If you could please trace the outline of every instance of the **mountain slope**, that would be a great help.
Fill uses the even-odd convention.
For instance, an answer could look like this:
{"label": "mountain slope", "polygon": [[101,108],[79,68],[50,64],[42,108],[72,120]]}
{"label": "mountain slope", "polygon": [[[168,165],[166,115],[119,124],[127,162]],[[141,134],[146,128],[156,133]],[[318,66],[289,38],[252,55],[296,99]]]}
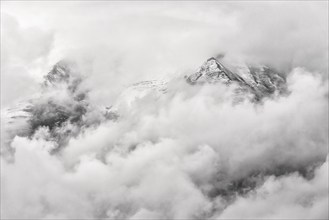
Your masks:
{"label": "mountain slope", "polygon": [[[5,146],[1,149],[2,153],[10,151],[9,142],[17,135],[31,137],[35,135],[41,128],[50,134],[48,136],[50,140],[56,142],[58,146],[63,146],[67,142],[68,138],[79,134],[80,130],[84,127],[99,123],[106,118],[105,110],[100,109],[96,106],[91,106],[88,100],[88,91],[81,89],[80,85],[83,80],[74,63],[66,61],[60,61],[56,63],[45,77],[40,89],[40,94],[30,100],[19,102],[17,105],[7,109],[3,109],[1,113],[3,131],[2,133],[7,141],[1,143]],[[88,116],[91,112],[98,117],[93,117],[92,122]]]}
{"label": "mountain slope", "polygon": [[281,76],[278,72],[273,69],[266,66],[249,66],[239,73],[233,72],[227,68],[221,63],[216,59],[212,57],[205,62],[199,69],[196,73],[192,74],[185,79],[190,85],[209,83],[223,83],[229,85],[233,83],[239,85],[240,89],[243,89],[244,93],[248,91],[255,95],[255,100],[261,100],[262,98],[270,96],[276,93],[282,93],[286,92],[286,82],[285,78]]}

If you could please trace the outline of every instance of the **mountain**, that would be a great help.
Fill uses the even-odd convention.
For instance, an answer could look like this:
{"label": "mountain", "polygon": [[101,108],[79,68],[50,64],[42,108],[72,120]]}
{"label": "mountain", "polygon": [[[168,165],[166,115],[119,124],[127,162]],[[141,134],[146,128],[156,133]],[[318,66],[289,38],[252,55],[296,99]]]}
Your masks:
{"label": "mountain", "polygon": [[232,84],[236,84],[245,92],[250,92],[255,95],[255,100],[259,101],[260,100],[265,97],[268,97],[275,94],[275,93],[282,94],[287,91],[286,84],[286,79],[277,71],[269,67],[265,66],[244,66],[242,71],[234,72],[227,68],[215,58],[211,57],[200,67],[198,71],[185,78],[190,85],[209,83],[222,83],[228,85]]}
{"label": "mountain", "polygon": [[[15,106],[1,110],[2,126],[6,129],[1,133],[6,137],[2,144],[7,147],[1,149],[2,153],[10,151],[9,143],[11,139],[17,135],[22,136],[32,137],[41,129],[47,129],[49,139],[57,143],[58,147],[66,144],[68,138],[77,135],[85,127],[95,125],[110,117],[106,112],[106,110],[90,104],[88,98],[88,91],[81,88],[81,83],[84,79],[78,69],[75,63],[63,60],[55,64],[49,72],[45,76],[40,88],[41,92],[33,98],[29,100],[20,102]],[[94,114],[92,121],[86,114]]]}
{"label": "mountain", "polygon": [[[138,82],[126,88],[111,107],[103,107],[91,105],[88,99],[88,90],[82,88],[81,84],[85,79],[74,62],[70,62],[66,60],[62,60],[55,64],[45,77],[41,87],[41,92],[39,96],[24,102],[19,102],[16,106],[6,109],[1,110],[2,123],[5,128],[5,140],[10,140],[3,145],[7,146],[12,138],[17,135],[30,137],[36,134],[39,129],[46,129],[49,134],[49,139],[55,142],[60,146],[64,146],[67,142],[69,137],[76,136],[84,127],[95,126],[106,120],[117,120],[120,114],[117,113],[119,106],[125,105],[129,109],[134,100],[141,98],[149,94],[160,96],[168,91],[168,83],[163,81],[154,80]],[[244,96],[250,94],[254,95],[254,101],[260,101],[265,97],[269,97],[279,94],[284,94],[287,90],[286,85],[286,81],[283,75],[273,69],[266,66],[245,66],[237,68],[233,71],[224,66],[220,61],[212,57],[205,62],[196,72],[186,77],[186,82],[192,86],[207,84],[214,84],[221,83],[229,86],[233,84],[237,85],[239,96]]]}

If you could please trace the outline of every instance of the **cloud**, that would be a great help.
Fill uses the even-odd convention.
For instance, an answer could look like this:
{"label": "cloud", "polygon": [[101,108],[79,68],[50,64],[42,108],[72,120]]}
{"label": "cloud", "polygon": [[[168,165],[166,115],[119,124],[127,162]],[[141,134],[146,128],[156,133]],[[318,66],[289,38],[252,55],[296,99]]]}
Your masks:
{"label": "cloud", "polygon": [[[9,137],[7,141],[14,152],[13,162],[1,156],[1,205],[3,218],[130,218],[134,219],[155,218],[305,218],[327,218],[328,192],[328,81],[327,74],[328,22],[327,2],[277,3],[169,2],[36,2],[3,2],[1,10],[9,15],[2,24],[3,46],[0,51],[9,55],[2,58],[1,74],[7,86],[3,90],[5,104],[11,104],[33,92],[40,93],[36,86],[51,64],[66,56],[76,61],[85,80],[81,84],[81,91],[88,91],[86,107],[80,124],[64,123],[58,132],[66,139],[65,143],[55,142],[49,128],[41,127],[34,135]],[[264,100],[260,105],[246,100],[236,103],[234,88],[219,84],[198,85],[192,86],[185,82],[183,75],[193,72],[206,58],[224,53],[224,61],[264,63],[286,71],[289,94]],[[46,103],[50,100],[71,110],[75,98],[60,87],[47,92],[43,90],[35,105],[51,110]],[[132,83],[152,79],[168,80],[166,94],[151,89],[132,98],[125,88]],[[99,113],[102,107],[112,105],[120,116],[116,121],[108,120]],[[19,88],[15,87],[18,82],[22,83]]]}
{"label": "cloud", "polygon": [[241,54],[247,61],[254,62],[267,63],[275,67],[286,71],[295,67],[305,67],[312,71],[319,71],[326,76],[328,72],[328,65],[326,61],[328,58],[328,40],[326,36],[328,36],[328,13],[326,9],[328,6],[328,2],[324,2],[316,4],[310,2],[306,2],[296,5],[295,2],[287,2],[283,3],[275,2],[247,2],[245,3],[232,3],[231,6],[232,11],[236,11],[238,23],[238,30],[236,34],[231,36],[234,37],[227,40],[230,42],[227,48],[228,52],[233,51]]}
{"label": "cloud", "polygon": [[[287,72],[296,67],[303,67],[315,72],[319,72],[326,78],[328,71],[327,61],[328,55],[327,27],[328,21],[327,2],[304,2],[300,3],[288,2],[229,3],[223,2],[195,2],[191,3],[179,2],[140,3],[100,2],[93,3],[85,2],[66,3],[62,2],[29,3],[5,2],[3,6],[3,11],[15,17],[24,27],[37,28],[54,32],[54,41],[49,57],[49,63],[54,63],[66,56],[80,60],[90,78],[86,86],[94,88],[91,97],[94,102],[111,105],[126,85],[146,79],[167,79],[174,76],[182,75],[187,72],[192,72],[206,59],[221,53],[225,53],[228,59],[267,64]],[[38,51],[46,47],[38,46]],[[39,40],[36,42],[46,42],[46,40]],[[38,75],[46,73],[38,71]]]}
{"label": "cloud", "polygon": [[35,78],[37,72],[43,71],[47,71],[47,66],[43,63],[47,61],[47,57],[52,48],[53,38],[53,34],[50,32],[44,31],[36,27],[25,28],[21,27],[16,19],[8,14],[2,13],[1,16],[1,39],[2,43],[1,50],[1,91],[2,95],[1,104],[6,105],[12,104],[21,98],[30,96],[37,91],[37,83],[40,81]]}
{"label": "cloud", "polygon": [[[307,218],[324,217],[328,197],[323,192],[327,190],[325,168],[326,170],[328,120],[327,85],[321,78],[302,69],[295,69],[288,79],[291,95],[273,100],[266,100],[263,105],[256,105],[247,101],[237,104],[232,103],[233,92],[229,87],[218,85],[190,86],[179,81],[170,82],[168,93],[159,96],[152,92],[134,101],[128,110],[118,108],[121,115],[118,121],[104,121],[100,126],[83,128],[79,135],[70,137],[68,144],[57,154],[49,154],[50,150],[57,144],[47,139],[47,133],[40,132],[33,138],[16,137],[11,144],[15,151],[15,163],[9,163],[2,159],[3,170],[1,180],[4,187],[2,196],[3,216],[10,218],[105,218],[203,218],[208,217],[225,218],[236,217],[237,210],[244,210],[245,215],[254,218],[281,217],[296,217],[300,214]],[[279,199],[283,201],[272,209]],[[246,208],[249,204],[254,204],[252,209]]]}
{"label": "cloud", "polygon": [[278,178],[271,176],[265,182],[263,186],[251,193],[245,197],[240,197],[222,213],[216,217],[220,219],[254,218],[261,219],[279,219],[283,218],[304,219],[328,219],[328,198],[327,194],[328,188],[328,160],[316,170],[314,179],[308,181],[295,173],[282,177]]}

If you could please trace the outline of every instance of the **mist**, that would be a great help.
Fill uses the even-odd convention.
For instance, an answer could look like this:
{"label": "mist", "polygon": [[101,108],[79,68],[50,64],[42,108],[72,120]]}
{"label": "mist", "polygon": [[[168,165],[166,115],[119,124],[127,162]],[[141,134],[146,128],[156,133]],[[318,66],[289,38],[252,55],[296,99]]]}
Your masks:
{"label": "mist", "polygon": [[[328,2],[133,2],[1,2],[1,210],[1,219],[70,219],[74,218],[139,219],[235,219],[239,218],[266,219],[328,219]],[[217,57],[233,70],[245,71],[244,66],[261,64],[275,68],[285,77],[288,92],[282,95],[275,94],[256,103],[247,97],[236,102],[236,85],[215,84],[189,85],[183,77],[193,73],[210,57]],[[46,88],[42,82],[59,60],[69,60],[75,67],[73,75],[79,79],[76,85],[61,83]],[[5,109],[27,100],[41,111],[34,111],[27,124],[10,124]],[[53,106],[61,106],[77,120],[64,121],[54,128],[46,124],[38,124],[33,132],[25,131],[56,112]],[[144,80],[159,80],[159,87],[143,90],[133,85]],[[105,108],[110,110],[111,115],[104,114]],[[81,103],[79,94],[86,96]]]}

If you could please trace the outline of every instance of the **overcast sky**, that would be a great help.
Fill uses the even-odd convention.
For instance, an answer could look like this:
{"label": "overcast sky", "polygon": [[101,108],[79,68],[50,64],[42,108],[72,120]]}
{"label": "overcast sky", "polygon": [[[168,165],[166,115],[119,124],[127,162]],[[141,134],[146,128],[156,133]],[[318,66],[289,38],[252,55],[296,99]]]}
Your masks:
{"label": "overcast sky", "polygon": [[[90,82],[98,86],[100,95],[109,98],[123,86],[143,79],[164,79],[193,71],[197,68],[208,58],[222,53],[236,62],[244,61],[267,64],[282,70],[300,66],[327,75],[328,63],[328,1],[276,2],[238,2],[212,1],[172,2],[168,1],[156,2],[147,1],[143,2],[85,1],[73,1],[69,2],[59,1],[16,1],[1,2],[1,49],[2,103],[5,105],[35,91],[36,86],[54,63],[63,58],[73,58],[81,61],[85,68],[85,73],[92,76]],[[110,83],[114,89],[109,91]]]}

